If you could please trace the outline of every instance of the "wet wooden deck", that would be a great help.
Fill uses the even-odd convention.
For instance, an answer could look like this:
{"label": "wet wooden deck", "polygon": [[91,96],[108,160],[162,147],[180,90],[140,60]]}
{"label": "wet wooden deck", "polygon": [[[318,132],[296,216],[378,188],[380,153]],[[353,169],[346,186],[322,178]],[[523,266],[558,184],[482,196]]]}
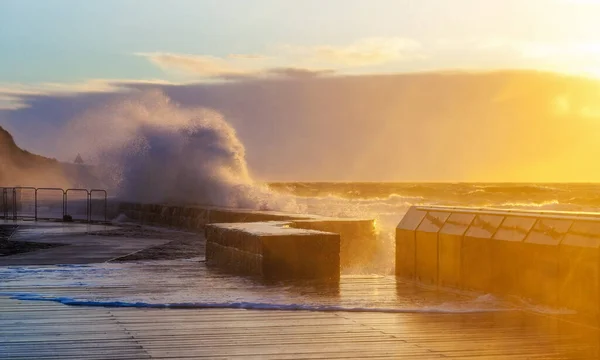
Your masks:
{"label": "wet wooden deck", "polygon": [[231,309],[191,310],[77,307],[48,302],[14,300],[4,297],[0,301],[0,359],[256,359],[428,359],[445,358],[468,359],[596,359],[600,355],[598,330],[569,324],[552,318],[515,311],[468,314],[409,313],[405,314],[371,313],[237,310]]}
{"label": "wet wooden deck", "polygon": [[[56,302],[15,300],[0,294],[0,359],[266,359],[596,359],[600,358],[600,333],[596,328],[577,325],[557,318],[501,306],[501,311],[484,311],[476,313],[443,313],[409,312],[405,313],[277,311],[226,309],[159,309],[68,306]],[[451,309],[460,309],[464,296],[415,287],[392,278],[362,277],[343,278],[339,288],[330,294],[309,287],[269,286],[213,272],[198,262],[182,261],[142,265],[102,264],[81,268],[57,267],[0,267],[0,293],[24,294],[92,299],[125,299],[138,298],[165,303],[192,301],[205,302],[246,300],[258,302],[292,304],[306,301],[349,308],[358,307],[421,309],[452,303]],[[474,305],[471,299],[468,308]]]}

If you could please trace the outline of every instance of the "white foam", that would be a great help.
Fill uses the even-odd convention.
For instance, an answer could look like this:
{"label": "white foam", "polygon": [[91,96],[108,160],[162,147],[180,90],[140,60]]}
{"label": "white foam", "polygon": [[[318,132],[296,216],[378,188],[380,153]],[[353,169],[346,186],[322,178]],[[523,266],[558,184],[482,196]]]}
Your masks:
{"label": "white foam", "polygon": [[41,294],[29,293],[0,293],[0,296],[8,296],[13,299],[25,301],[46,301],[59,303],[72,306],[107,307],[163,308],[174,309],[238,309],[272,311],[299,311],[322,312],[349,312],[372,313],[464,313],[476,313],[487,312],[510,311],[505,308],[497,308],[466,306],[459,306],[451,304],[443,304],[439,306],[431,306],[408,308],[359,307],[351,307],[331,305],[289,304],[249,302],[245,301],[229,302],[204,302],[168,303],[132,302],[117,300],[112,300],[104,301],[79,299],[67,297],[62,297],[46,296]]}

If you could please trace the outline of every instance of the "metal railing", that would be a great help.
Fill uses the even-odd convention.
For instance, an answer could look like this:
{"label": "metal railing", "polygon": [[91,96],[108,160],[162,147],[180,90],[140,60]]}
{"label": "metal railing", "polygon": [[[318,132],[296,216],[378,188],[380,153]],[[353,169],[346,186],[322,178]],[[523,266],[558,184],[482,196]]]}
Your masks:
{"label": "metal railing", "polygon": [[36,220],[66,220],[69,216],[72,221],[98,222],[107,222],[108,193],[101,189],[82,189],[72,188],[68,189],[54,188],[14,187],[0,187],[1,191],[0,214],[0,219],[9,220],[27,219]]}

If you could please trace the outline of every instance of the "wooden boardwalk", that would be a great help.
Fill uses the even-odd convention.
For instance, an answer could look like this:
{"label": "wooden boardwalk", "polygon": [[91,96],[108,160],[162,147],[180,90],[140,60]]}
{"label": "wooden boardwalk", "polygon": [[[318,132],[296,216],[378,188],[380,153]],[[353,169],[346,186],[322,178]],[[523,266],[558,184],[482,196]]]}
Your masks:
{"label": "wooden boardwalk", "polygon": [[[0,360],[34,359],[386,359],[600,359],[600,334],[597,328],[578,325],[553,317],[533,313],[496,301],[489,303],[485,297],[481,303],[471,295],[457,294],[414,286],[391,277],[363,276],[343,276],[338,289],[324,289],[301,285],[257,283],[253,280],[214,272],[199,261],[170,261],[135,264],[97,264],[81,267],[47,266],[0,266]],[[132,301],[143,299],[152,303],[195,302],[201,303],[247,301],[270,304],[317,304],[352,309],[359,306],[370,312],[334,311],[302,311],[219,309],[164,309],[69,306],[57,302],[16,300],[13,294],[28,294],[57,299],[64,297],[89,300]],[[375,312],[387,308],[406,309],[406,312]],[[476,309],[481,312],[460,313],[461,308]],[[82,237],[85,246],[95,237]],[[126,246],[132,246],[136,241],[123,239]],[[108,243],[120,239],[104,239]],[[43,232],[56,231],[50,227]]]}
{"label": "wooden boardwalk", "polygon": [[235,310],[231,309],[189,309],[191,310],[78,307],[49,302],[11,300],[5,297],[0,299],[0,359],[292,359],[429,359],[444,358],[467,359],[595,359],[599,357],[598,330],[572,325],[551,318],[515,311],[467,314],[410,313],[400,314],[376,313]]}

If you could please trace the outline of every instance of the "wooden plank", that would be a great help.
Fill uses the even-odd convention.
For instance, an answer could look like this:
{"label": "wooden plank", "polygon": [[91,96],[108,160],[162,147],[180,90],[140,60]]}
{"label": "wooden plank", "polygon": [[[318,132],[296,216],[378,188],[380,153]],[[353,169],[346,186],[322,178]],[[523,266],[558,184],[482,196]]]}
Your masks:
{"label": "wooden plank", "polygon": [[[588,359],[599,358],[598,329],[566,323],[555,318],[518,311],[471,313],[372,313],[244,310],[238,309],[158,309],[73,307],[51,302],[14,300],[0,296],[0,359],[192,359],[433,359],[437,358],[478,359]],[[427,296],[431,291],[410,289],[386,280],[357,279],[352,285],[342,282],[340,291],[346,296],[361,297],[365,289],[380,291],[377,300],[392,296],[404,297]],[[135,293],[136,289],[111,288],[98,290],[93,295]],[[51,293],[76,295],[88,289],[48,288]],[[21,286],[25,292],[40,289]]]}

